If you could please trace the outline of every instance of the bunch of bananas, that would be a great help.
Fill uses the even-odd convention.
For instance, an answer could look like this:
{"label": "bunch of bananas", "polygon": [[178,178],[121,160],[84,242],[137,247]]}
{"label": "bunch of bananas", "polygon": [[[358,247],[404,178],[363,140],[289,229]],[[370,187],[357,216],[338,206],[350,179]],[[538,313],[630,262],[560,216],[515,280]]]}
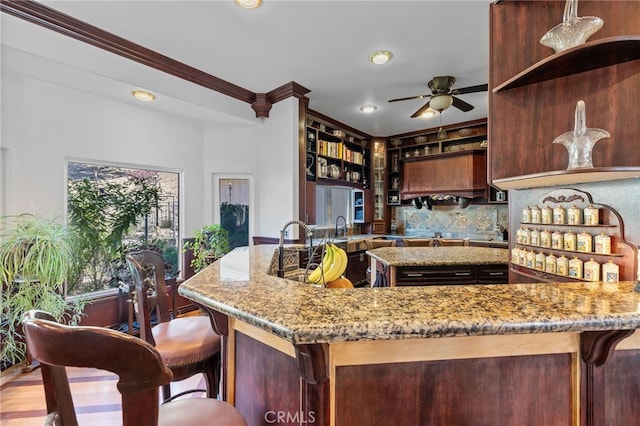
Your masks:
{"label": "bunch of bananas", "polygon": [[348,261],[348,257],[345,251],[331,243],[327,243],[325,247],[325,252],[322,261],[318,267],[311,272],[306,280],[310,283],[316,284],[320,283],[325,284],[340,278],[346,269]]}

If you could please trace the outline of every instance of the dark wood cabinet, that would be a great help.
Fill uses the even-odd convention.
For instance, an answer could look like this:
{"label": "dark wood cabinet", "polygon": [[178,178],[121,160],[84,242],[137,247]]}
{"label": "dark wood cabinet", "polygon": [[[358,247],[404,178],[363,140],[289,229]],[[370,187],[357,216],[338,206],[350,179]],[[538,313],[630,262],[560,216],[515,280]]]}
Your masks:
{"label": "dark wood cabinet", "polygon": [[369,266],[369,257],[366,255],[365,250],[358,250],[360,251],[348,252],[348,265],[344,275],[352,282],[354,286],[361,286],[366,284],[366,271]]}
{"label": "dark wood cabinet", "polygon": [[[562,21],[565,1],[502,1],[491,5],[491,28],[490,35],[491,53],[489,107],[493,118],[489,124],[489,176],[491,182],[504,189],[557,185],[630,177],[628,168],[634,169],[636,177],[640,172],[640,150],[636,149],[637,136],[640,132],[640,120],[637,120],[637,100],[640,96],[640,1],[594,1],[580,2],[579,16],[598,16],[604,20],[604,26],[584,44],[559,53],[539,43],[540,36]],[[593,172],[567,173],[568,157],[565,147],[551,142],[558,136],[573,129],[576,104],[579,99],[585,102],[587,127],[605,129],[611,133],[611,137],[600,141],[593,147]],[[523,177],[526,181],[520,184],[512,182],[514,177]],[[552,174],[551,179],[544,180],[545,174]]]}
{"label": "dark wood cabinet", "polygon": [[440,285],[494,284],[508,283],[508,268],[506,264],[504,265],[467,265],[445,266],[419,266],[397,267],[395,281],[397,286],[417,286]]}
{"label": "dark wood cabinet", "polygon": [[447,194],[472,198],[479,197],[486,198],[488,187],[486,179],[486,164],[487,158],[485,149],[476,149],[466,151],[452,152],[422,157],[406,159],[402,161],[402,168],[403,176],[401,190],[401,199],[408,199],[431,194]]}

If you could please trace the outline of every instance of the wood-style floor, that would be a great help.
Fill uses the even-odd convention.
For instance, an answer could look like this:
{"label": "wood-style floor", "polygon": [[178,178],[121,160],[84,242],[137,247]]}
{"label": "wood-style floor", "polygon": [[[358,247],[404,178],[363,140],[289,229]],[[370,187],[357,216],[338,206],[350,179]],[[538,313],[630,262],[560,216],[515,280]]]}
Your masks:
{"label": "wood-style floor", "polygon": [[[111,373],[93,369],[67,368],[79,424],[84,425],[99,426],[103,425],[108,426],[122,424],[121,416],[120,395],[116,388],[117,376]],[[46,408],[40,368],[28,373],[23,373],[20,365],[3,371],[0,377],[0,426],[30,426],[43,425],[46,414]],[[172,383],[172,395],[188,389],[205,388],[204,377],[200,374],[180,382]],[[190,397],[204,397],[204,393],[195,393]]]}

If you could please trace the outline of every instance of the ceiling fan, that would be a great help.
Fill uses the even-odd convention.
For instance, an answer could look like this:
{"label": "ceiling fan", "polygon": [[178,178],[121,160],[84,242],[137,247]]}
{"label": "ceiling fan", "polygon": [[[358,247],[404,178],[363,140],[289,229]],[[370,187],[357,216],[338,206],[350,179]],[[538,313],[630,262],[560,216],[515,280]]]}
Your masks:
{"label": "ceiling fan", "polygon": [[388,100],[388,102],[394,102],[415,99],[431,98],[426,104],[410,116],[416,118],[420,117],[429,110],[440,112],[452,106],[453,106],[464,112],[472,110],[474,106],[453,95],[459,95],[487,91],[488,85],[484,84],[455,89],[451,89],[455,82],[455,78],[451,76],[437,76],[428,82],[428,86],[432,93],[428,94]]}

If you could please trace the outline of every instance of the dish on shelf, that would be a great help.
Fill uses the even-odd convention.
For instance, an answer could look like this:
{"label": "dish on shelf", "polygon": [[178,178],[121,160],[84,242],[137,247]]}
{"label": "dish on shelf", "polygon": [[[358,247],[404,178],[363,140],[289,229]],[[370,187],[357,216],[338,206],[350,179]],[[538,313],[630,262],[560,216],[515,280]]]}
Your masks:
{"label": "dish on shelf", "polygon": [[398,148],[401,144],[402,146],[403,141],[400,139],[393,139],[389,142],[396,148]]}

